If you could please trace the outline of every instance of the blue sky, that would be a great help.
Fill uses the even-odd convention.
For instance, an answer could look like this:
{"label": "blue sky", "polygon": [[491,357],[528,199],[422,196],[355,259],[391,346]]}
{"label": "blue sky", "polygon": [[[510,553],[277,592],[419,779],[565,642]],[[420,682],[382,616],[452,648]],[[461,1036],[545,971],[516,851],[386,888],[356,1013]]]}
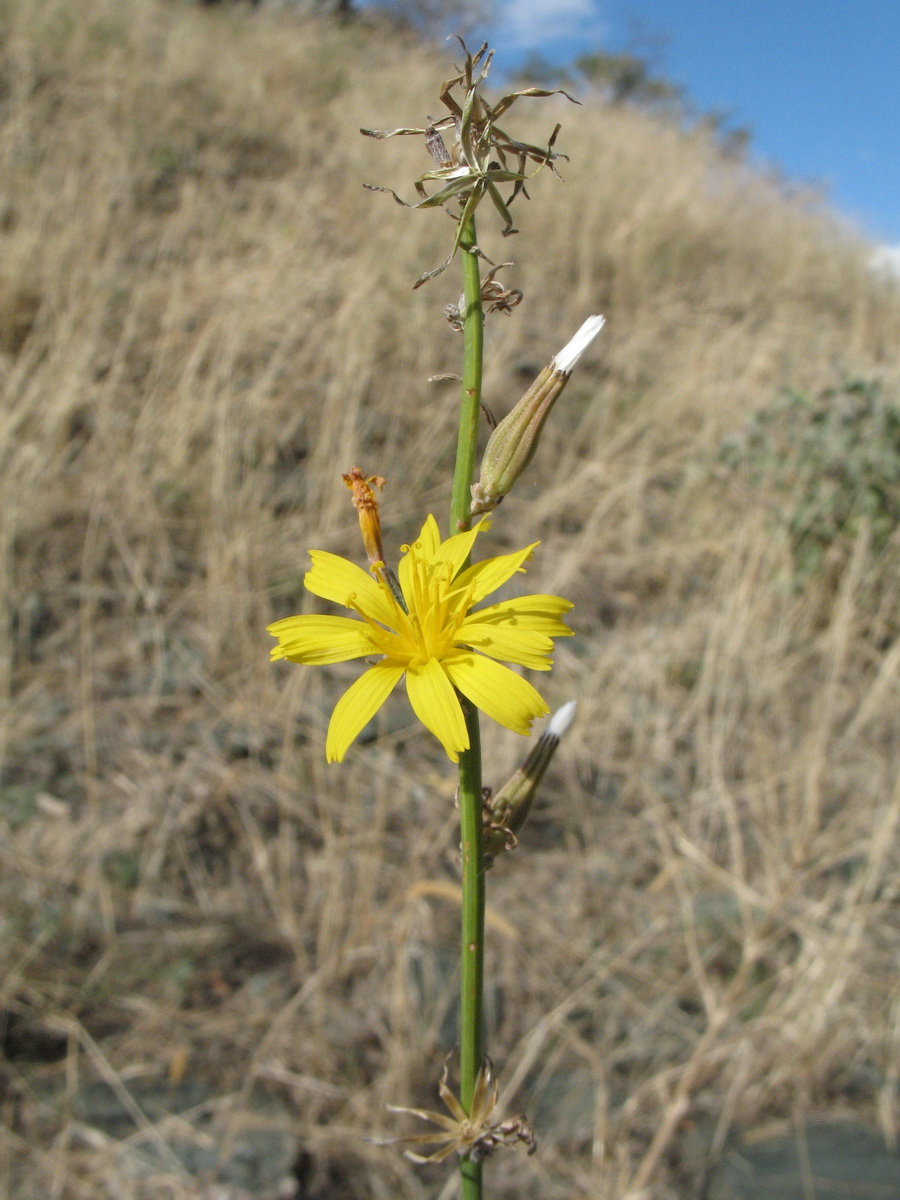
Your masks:
{"label": "blue sky", "polygon": [[498,21],[485,33],[496,47],[495,72],[517,65],[534,49],[554,63],[566,63],[591,50],[629,50],[635,27],[644,33],[636,52],[655,57],[657,72],[686,88],[689,98],[701,109],[733,113],[732,123],[751,128],[751,160],[776,165],[787,179],[822,186],[831,205],[875,241],[900,245],[900,5],[896,0],[580,0],[498,0]]}

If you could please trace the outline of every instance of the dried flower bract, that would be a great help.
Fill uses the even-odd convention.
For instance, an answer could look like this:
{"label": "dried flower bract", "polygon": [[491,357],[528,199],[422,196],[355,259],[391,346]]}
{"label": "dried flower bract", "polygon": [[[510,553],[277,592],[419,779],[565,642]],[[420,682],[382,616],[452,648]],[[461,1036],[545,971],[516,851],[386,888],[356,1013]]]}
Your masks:
{"label": "dried flower bract", "polygon": [[460,1102],[447,1085],[448,1068],[445,1062],[438,1093],[452,1116],[429,1110],[390,1106],[390,1111],[410,1114],[435,1124],[441,1131],[407,1137],[374,1139],[379,1144],[404,1144],[408,1145],[441,1144],[427,1157],[408,1150],[405,1156],[418,1163],[440,1163],[454,1153],[480,1162],[500,1145],[512,1145],[519,1141],[526,1146],[529,1156],[537,1149],[536,1137],[525,1117],[520,1114],[491,1124],[490,1117],[498,1102],[499,1088],[489,1059],[485,1059],[476,1079],[470,1115],[466,1113]]}
{"label": "dried flower bract", "polygon": [[[481,281],[481,300],[485,313],[498,312],[510,313],[523,299],[523,292],[517,288],[506,288],[494,277],[501,269],[513,266],[511,262],[497,264]],[[459,332],[463,331],[465,316],[465,296],[461,295],[458,304],[447,304],[444,309],[444,315],[453,328]]]}

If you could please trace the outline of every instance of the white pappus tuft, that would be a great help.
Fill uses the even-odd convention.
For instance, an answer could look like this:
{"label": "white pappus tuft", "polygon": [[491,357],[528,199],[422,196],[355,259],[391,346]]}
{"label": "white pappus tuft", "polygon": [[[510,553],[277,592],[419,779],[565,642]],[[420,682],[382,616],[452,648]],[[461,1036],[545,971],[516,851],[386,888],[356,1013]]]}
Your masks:
{"label": "white pappus tuft", "polygon": [[563,349],[555,356],[551,364],[554,370],[569,375],[584,352],[590,345],[599,333],[605,323],[605,317],[597,315],[589,317]]}
{"label": "white pappus tuft", "polygon": [[553,715],[547,727],[547,733],[560,739],[570,726],[575,716],[578,702],[572,700],[560,707]]}

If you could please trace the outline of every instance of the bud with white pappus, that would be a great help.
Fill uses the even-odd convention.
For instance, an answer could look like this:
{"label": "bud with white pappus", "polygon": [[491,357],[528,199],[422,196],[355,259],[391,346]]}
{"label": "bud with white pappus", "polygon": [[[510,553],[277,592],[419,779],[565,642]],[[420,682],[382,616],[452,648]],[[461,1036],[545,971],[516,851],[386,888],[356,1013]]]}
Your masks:
{"label": "bud with white pappus", "polygon": [[586,320],[573,338],[540,374],[516,406],[495,428],[488,441],[482,462],[480,480],[472,485],[471,515],[493,510],[513,487],[534,456],[543,427],[557,398],[565,386],[578,360],[600,331],[605,322],[604,316],[592,316]]}
{"label": "bud with white pappus", "polygon": [[554,713],[546,728],[521,765],[503,787],[486,801],[484,837],[485,865],[490,867],[496,854],[505,849],[511,849],[516,845],[517,837],[529,815],[540,784],[562,738],[574,719],[577,705],[575,701],[569,701]]}

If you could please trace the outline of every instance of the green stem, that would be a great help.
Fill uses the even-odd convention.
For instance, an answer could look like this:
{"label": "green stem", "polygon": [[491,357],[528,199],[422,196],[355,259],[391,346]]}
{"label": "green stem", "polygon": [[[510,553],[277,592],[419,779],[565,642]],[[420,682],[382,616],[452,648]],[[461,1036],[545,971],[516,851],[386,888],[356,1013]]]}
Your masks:
{"label": "green stem", "polygon": [[[459,796],[462,856],[462,910],[460,1044],[460,1100],[467,1114],[471,1111],[475,1083],[483,1061],[483,978],[485,897],[480,730],[477,708],[460,696],[471,747],[461,753],[459,765]],[[476,241],[474,218],[469,219],[460,239],[464,289],[464,366],[457,452],[451,504],[451,529],[455,532],[470,528],[471,485],[474,478],[481,399],[483,354],[483,322],[479,261],[475,249]],[[482,1200],[482,1164],[467,1157],[460,1162],[462,1200]]]}
{"label": "green stem", "polygon": [[[483,977],[485,898],[485,874],[483,857],[483,821],[481,795],[481,750],[478,712],[470,702],[462,698],[471,747],[460,754],[459,775],[459,795],[462,859],[462,922],[460,1034],[460,1100],[467,1113],[471,1111],[475,1083],[484,1058],[483,1039]],[[465,1157],[461,1162],[462,1200],[481,1200],[481,1164]]]}
{"label": "green stem", "polygon": [[474,478],[480,415],[483,361],[483,320],[479,260],[474,248],[476,244],[474,218],[470,218],[460,240],[464,290],[464,355],[463,380],[456,460],[451,503],[451,532],[465,531],[470,525],[471,486]]}

